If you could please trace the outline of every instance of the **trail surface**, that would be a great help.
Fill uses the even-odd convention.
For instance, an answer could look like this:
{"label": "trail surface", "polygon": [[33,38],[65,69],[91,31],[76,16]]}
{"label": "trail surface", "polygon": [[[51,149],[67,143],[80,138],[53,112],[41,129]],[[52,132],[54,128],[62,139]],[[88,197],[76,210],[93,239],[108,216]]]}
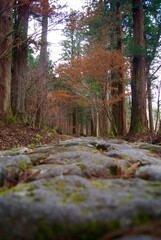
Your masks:
{"label": "trail surface", "polygon": [[153,240],[161,239],[161,159],[160,155],[161,151],[161,147],[145,143],[128,143],[122,140],[102,139],[90,138],[76,138],[61,142],[58,144],[41,146],[34,148],[22,148],[4,151],[0,151],[0,239],[7,240],[97,240],[117,239],[122,240]]}

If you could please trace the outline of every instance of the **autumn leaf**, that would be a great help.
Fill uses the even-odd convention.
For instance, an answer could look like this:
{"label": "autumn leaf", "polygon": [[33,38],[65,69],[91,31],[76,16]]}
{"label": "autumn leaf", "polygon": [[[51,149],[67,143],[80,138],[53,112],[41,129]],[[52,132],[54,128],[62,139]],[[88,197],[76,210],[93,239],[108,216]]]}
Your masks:
{"label": "autumn leaf", "polygon": [[135,173],[137,168],[140,166],[140,162],[137,162],[133,164],[125,171],[127,172],[125,172],[123,177],[126,178],[128,178],[133,177]]}

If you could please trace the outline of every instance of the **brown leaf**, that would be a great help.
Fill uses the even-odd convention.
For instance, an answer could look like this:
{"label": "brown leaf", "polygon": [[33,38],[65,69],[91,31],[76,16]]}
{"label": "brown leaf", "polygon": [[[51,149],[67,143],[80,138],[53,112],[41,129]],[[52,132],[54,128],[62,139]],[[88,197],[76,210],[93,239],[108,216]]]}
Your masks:
{"label": "brown leaf", "polygon": [[125,172],[123,177],[125,178],[129,178],[134,176],[136,169],[140,166],[140,162],[137,162],[133,164],[125,171],[127,172]]}

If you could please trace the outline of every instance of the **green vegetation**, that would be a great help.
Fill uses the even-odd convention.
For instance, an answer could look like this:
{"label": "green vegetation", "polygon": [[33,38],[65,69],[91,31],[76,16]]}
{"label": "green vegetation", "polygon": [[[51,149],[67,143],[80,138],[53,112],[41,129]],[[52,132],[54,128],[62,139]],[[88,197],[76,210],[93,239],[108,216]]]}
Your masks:
{"label": "green vegetation", "polygon": [[[40,240],[56,240],[56,237],[54,237],[56,232],[57,232],[57,228],[53,227],[53,228],[50,226],[44,223],[43,224],[43,220],[42,222],[38,224],[38,228],[35,234],[34,235],[35,239]],[[63,229],[60,229],[60,233],[61,231]],[[59,234],[59,231],[58,232]]]}
{"label": "green vegetation", "polygon": [[2,196],[12,193],[19,193],[25,190],[26,190],[26,186],[22,185],[18,185],[20,186],[16,186],[11,188],[5,187],[1,187],[0,190],[0,196]]}
{"label": "green vegetation", "polygon": [[68,193],[64,193],[63,196],[62,203],[65,204],[71,203],[74,204],[79,204],[85,201],[86,200],[86,196],[82,193],[83,192],[78,189],[76,189],[74,190],[73,188],[73,192]]}
{"label": "green vegetation", "polygon": [[84,164],[80,163],[76,164],[77,168],[78,166],[82,172],[86,170],[87,168]]}
{"label": "green vegetation", "polygon": [[92,186],[93,186],[100,189],[105,189],[105,190],[109,188],[110,184],[106,183],[108,182],[98,181],[91,181]]}
{"label": "green vegetation", "polygon": [[136,213],[135,217],[133,217],[132,221],[132,225],[136,226],[140,226],[141,224],[141,226],[145,224],[150,223],[152,220],[150,215],[149,214],[142,211],[138,211],[140,212]]}
{"label": "green vegetation", "polygon": [[16,116],[15,117],[11,111],[9,111],[6,117],[5,121],[9,124],[11,124],[16,125],[18,122],[18,118]]}
{"label": "green vegetation", "polygon": [[85,188],[85,186],[77,182],[72,184],[74,185],[72,186],[68,187],[68,181],[60,181],[62,180],[52,183],[46,183],[43,185],[53,191],[58,193],[59,196],[59,193],[62,198],[62,200],[61,198],[62,204],[72,203],[74,204],[78,204],[84,201],[85,201],[86,197],[83,193],[83,191]]}
{"label": "green vegetation", "polygon": [[83,223],[77,224],[73,224],[73,226],[69,226],[68,222],[64,228],[60,221],[60,223],[54,224],[52,226],[47,224],[42,221],[39,224],[35,234],[35,238],[38,240],[62,240],[66,239],[71,240],[98,240],[110,231],[117,230],[120,228],[120,224],[119,220],[113,220],[113,221],[105,223],[94,221],[87,223],[81,224]]}

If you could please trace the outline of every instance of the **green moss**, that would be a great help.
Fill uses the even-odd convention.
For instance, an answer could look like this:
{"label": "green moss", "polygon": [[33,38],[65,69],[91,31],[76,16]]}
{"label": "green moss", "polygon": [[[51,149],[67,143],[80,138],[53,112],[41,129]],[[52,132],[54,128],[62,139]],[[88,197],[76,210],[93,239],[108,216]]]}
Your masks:
{"label": "green moss", "polygon": [[55,238],[55,240],[57,239],[53,236],[56,234],[56,230],[55,227],[53,231],[53,228],[49,225],[48,225],[42,221],[38,224],[38,225],[36,233],[34,235],[36,236],[34,236],[36,240],[50,240],[50,239],[54,240]]}
{"label": "green moss", "polygon": [[54,130],[51,130],[47,131],[47,136],[50,137],[54,136],[56,133],[56,131]]}
{"label": "green moss", "polygon": [[129,196],[121,198],[119,198],[114,202],[118,205],[123,204],[127,204],[135,199],[135,197],[131,195],[129,195]]}
{"label": "green moss", "polygon": [[98,240],[103,237],[103,236],[109,232],[117,229],[118,230],[120,226],[120,224],[119,220],[115,219],[117,220],[110,221],[109,223],[104,223],[95,221],[91,221],[90,223],[78,225],[75,226],[70,229],[70,235],[72,237],[68,239],[89,240]]}
{"label": "green moss", "polygon": [[161,153],[161,147],[159,146],[148,144],[141,144],[139,148],[141,149],[145,149],[151,151],[153,153]]}
{"label": "green moss", "polygon": [[64,193],[63,195],[63,199],[62,201],[64,204],[71,203],[71,202],[75,204],[79,204],[85,201],[86,198],[85,195],[83,195],[81,191],[75,191],[68,193]]}
{"label": "green moss", "polygon": [[43,186],[48,188],[52,190],[53,188],[54,192],[56,190],[57,191],[61,191],[62,193],[65,189],[65,188],[68,184],[68,182],[66,181],[56,181],[54,182],[49,182],[44,184]]}
{"label": "green moss", "polygon": [[28,186],[26,196],[31,197],[33,197],[35,195],[34,191],[37,187],[33,185],[29,185],[29,188]]}
{"label": "green moss", "polygon": [[75,187],[83,189],[87,188],[86,187],[85,185],[79,182],[76,182],[75,185]]}
{"label": "green moss", "polygon": [[38,227],[34,237],[35,237],[36,240],[62,240],[66,239],[71,240],[98,240],[106,234],[112,231],[117,229],[118,230],[120,226],[120,224],[119,220],[114,220],[108,223],[103,223],[94,221],[88,222],[90,223],[77,224],[70,226],[67,222],[65,225],[64,221],[61,225],[61,223],[54,224],[53,226],[47,224],[42,221],[38,225]]}
{"label": "green moss", "polygon": [[140,211],[132,220],[132,224],[136,226],[139,226],[145,224],[150,223],[152,220],[151,216],[144,212],[142,212]]}
{"label": "green moss", "polygon": [[29,166],[30,168],[32,164],[26,164],[25,160],[22,158],[20,161],[20,166],[21,170],[25,170],[29,168]]}
{"label": "green moss", "polygon": [[0,190],[0,196],[2,196],[13,192],[14,191],[10,188],[5,187],[1,187]]}
{"label": "green moss", "polygon": [[18,118],[17,120],[16,115],[15,117],[11,111],[10,110],[6,117],[6,122],[12,124],[12,125],[16,125],[18,122]]}
{"label": "green moss", "polygon": [[4,187],[0,188],[0,196],[6,195],[12,193],[20,192],[24,190],[26,187],[27,186],[21,185],[18,186],[10,188]]}
{"label": "green moss", "polygon": [[81,172],[82,171],[86,170],[86,166],[83,164],[79,163],[75,165],[80,168]]}
{"label": "green moss", "polygon": [[148,182],[148,186],[147,187],[154,188],[157,189],[155,188],[159,189],[157,188],[161,189],[161,185],[160,182]]}
{"label": "green moss", "polygon": [[108,189],[109,188],[109,184],[108,186],[107,182],[97,181],[91,181],[92,186],[96,187],[97,188],[104,189]]}
{"label": "green moss", "polygon": [[82,184],[77,182],[73,184],[75,185],[69,187],[69,185],[67,181],[57,181],[55,182],[49,183],[45,183],[44,186],[55,192],[58,192],[56,193],[61,194],[62,203],[64,204],[71,203],[78,204],[82,202],[86,199],[85,195],[82,194],[82,192],[85,188],[86,187]]}
{"label": "green moss", "polygon": [[39,142],[43,139],[43,135],[42,137],[41,135],[37,133],[35,136],[36,141]]}
{"label": "green moss", "polygon": [[30,143],[32,144],[28,144],[28,148],[34,148],[40,145],[39,143]]}
{"label": "green moss", "polygon": [[130,156],[124,154],[122,154],[120,159],[126,159]]}

